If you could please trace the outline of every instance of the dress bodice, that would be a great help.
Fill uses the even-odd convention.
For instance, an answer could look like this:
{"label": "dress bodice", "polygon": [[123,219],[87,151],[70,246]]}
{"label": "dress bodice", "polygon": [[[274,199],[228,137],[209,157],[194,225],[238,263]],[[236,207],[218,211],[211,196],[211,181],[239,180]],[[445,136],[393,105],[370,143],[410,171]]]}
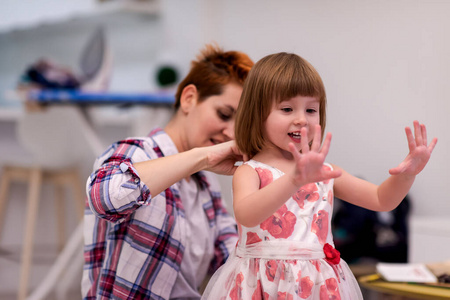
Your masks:
{"label": "dress bodice", "polygon": [[[300,241],[312,244],[319,244],[323,246],[326,242],[333,245],[333,240],[331,230],[331,220],[333,205],[333,179],[323,182],[311,183],[303,186],[290,198],[271,216],[257,226],[249,228],[238,224],[240,237],[239,242],[241,246],[256,243],[262,241],[271,241],[277,239]],[[260,180],[260,189],[284,175],[284,173],[276,168],[255,160],[251,160],[245,163],[255,169],[259,176]],[[331,168],[331,166],[325,163],[324,168]]]}

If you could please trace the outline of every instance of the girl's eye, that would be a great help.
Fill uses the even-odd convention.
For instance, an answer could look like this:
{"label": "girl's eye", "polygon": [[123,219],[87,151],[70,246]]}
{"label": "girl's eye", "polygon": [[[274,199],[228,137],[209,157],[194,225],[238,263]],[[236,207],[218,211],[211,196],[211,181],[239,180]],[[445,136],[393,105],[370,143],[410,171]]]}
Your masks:
{"label": "girl's eye", "polygon": [[291,112],[292,110],[292,108],[286,107],[285,108],[281,108],[282,111],[285,112]]}
{"label": "girl's eye", "polygon": [[315,109],[307,109],[307,113],[315,113],[318,111]]}
{"label": "girl's eye", "polygon": [[221,112],[223,111],[218,110],[217,113],[219,118],[224,121],[229,121],[232,117],[233,116],[227,113]]}

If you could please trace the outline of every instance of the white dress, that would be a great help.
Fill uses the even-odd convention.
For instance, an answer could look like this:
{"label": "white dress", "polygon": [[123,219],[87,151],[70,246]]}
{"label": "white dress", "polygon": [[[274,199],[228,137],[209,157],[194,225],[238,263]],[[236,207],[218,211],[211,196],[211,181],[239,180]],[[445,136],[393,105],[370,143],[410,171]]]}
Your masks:
{"label": "white dress", "polygon": [[[338,258],[338,254],[334,249],[330,225],[333,205],[333,180],[328,181],[309,184],[302,187],[271,216],[259,225],[251,228],[244,227],[239,224],[239,240],[234,251],[223,266],[212,277],[201,299],[221,300],[226,299],[322,299],[363,299],[358,283],[348,266],[343,260]],[[251,160],[245,163],[257,170],[261,183],[260,189],[283,175],[282,171],[255,160]],[[325,168],[331,168],[331,165],[324,165]]]}

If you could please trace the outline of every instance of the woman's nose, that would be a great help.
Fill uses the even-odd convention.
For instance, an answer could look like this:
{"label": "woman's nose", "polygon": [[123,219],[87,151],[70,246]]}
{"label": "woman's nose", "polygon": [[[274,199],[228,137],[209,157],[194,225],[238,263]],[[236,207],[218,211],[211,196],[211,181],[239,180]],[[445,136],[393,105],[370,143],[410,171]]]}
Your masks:
{"label": "woman's nose", "polygon": [[223,133],[226,137],[229,140],[233,140],[235,136],[234,135],[234,121],[232,122],[228,122],[226,126],[223,131]]}

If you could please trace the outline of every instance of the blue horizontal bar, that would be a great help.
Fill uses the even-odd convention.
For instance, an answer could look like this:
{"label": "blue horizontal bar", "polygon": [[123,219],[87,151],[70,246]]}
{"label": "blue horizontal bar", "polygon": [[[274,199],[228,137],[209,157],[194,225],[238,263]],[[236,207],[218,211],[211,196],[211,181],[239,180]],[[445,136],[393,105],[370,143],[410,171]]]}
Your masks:
{"label": "blue horizontal bar", "polygon": [[171,105],[174,103],[175,98],[173,94],[159,92],[161,93],[131,93],[109,92],[87,92],[76,90],[61,90],[45,89],[47,90],[31,91],[28,94],[28,99],[43,104],[50,103],[55,104],[59,103],[90,104],[151,104],[156,105],[160,104]]}

